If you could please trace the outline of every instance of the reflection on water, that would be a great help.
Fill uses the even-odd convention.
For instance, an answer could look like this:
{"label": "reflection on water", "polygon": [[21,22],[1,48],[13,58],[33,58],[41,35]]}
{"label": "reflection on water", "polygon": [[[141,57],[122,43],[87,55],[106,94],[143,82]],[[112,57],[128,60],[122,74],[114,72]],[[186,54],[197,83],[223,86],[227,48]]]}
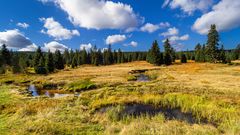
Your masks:
{"label": "reflection on water", "polygon": [[139,74],[139,76],[137,76],[137,81],[140,82],[148,82],[150,80],[148,76],[144,74]]}
{"label": "reflection on water", "polygon": [[29,93],[30,91],[32,95],[34,97],[40,96],[39,95],[35,86],[34,85],[30,85],[28,89]]}
{"label": "reflection on water", "polygon": [[33,97],[44,96],[52,98],[59,98],[71,96],[77,96],[81,95],[78,93],[74,93],[76,94],[72,93],[68,93],[64,91],[58,90],[39,90],[34,86],[36,85],[31,85],[28,87],[28,91],[30,92]]}

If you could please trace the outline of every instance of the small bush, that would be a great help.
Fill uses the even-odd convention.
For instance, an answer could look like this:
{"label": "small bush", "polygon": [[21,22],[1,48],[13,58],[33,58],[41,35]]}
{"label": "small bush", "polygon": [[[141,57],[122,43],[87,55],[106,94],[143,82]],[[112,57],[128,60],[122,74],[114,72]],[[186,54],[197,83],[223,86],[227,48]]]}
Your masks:
{"label": "small bush", "polygon": [[95,89],[97,87],[96,84],[95,84],[89,80],[82,80],[84,81],[79,81],[71,83],[67,86],[67,89],[71,91],[74,91],[79,92],[84,90]]}

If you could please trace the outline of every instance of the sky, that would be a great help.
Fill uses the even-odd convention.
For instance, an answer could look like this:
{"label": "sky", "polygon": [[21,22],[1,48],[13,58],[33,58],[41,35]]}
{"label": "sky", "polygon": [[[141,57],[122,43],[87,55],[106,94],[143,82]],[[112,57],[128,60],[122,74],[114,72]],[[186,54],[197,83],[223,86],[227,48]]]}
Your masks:
{"label": "sky", "polygon": [[206,44],[207,37],[207,33],[211,24],[216,24],[220,35],[220,44],[224,45],[226,49],[231,49],[236,47],[240,42],[240,13],[239,15],[240,4],[240,0],[0,0],[0,44],[6,44],[8,48],[18,51],[32,51],[36,50],[37,46],[41,46],[44,51],[49,50],[53,52],[57,49],[61,51],[68,49],[89,49],[95,45],[99,48],[105,49],[110,43],[113,49],[121,49],[124,51],[145,51],[149,49],[154,40],[158,40],[161,50],[163,50],[163,42],[168,38],[175,49],[179,51],[184,50],[193,50],[197,43]]}

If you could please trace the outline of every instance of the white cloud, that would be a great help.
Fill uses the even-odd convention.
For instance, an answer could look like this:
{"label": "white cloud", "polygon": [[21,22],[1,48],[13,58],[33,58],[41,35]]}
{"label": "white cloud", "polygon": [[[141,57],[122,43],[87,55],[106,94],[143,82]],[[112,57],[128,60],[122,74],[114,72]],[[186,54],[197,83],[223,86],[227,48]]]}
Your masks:
{"label": "white cloud", "polygon": [[112,36],[108,36],[106,40],[106,44],[115,44],[121,42],[122,42],[128,38],[124,35],[110,35]]}
{"label": "white cloud", "polygon": [[29,26],[29,24],[25,23],[19,23],[21,22],[17,23],[17,27],[18,26],[22,28],[27,29]]}
{"label": "white cloud", "polygon": [[55,41],[51,41],[53,42],[45,43],[43,49],[45,51],[51,50],[49,51],[54,52],[57,50],[62,51],[60,52],[64,52],[66,49],[70,49],[65,45]]}
{"label": "white cloud", "polygon": [[168,39],[171,41],[185,41],[189,39],[189,35],[187,34],[186,34],[182,36],[172,36]]}
{"label": "white cloud", "polygon": [[179,8],[184,12],[190,15],[197,10],[199,10],[203,12],[207,11],[212,5],[213,4],[213,0],[165,0],[162,6],[163,7],[170,6],[171,9],[174,9]]}
{"label": "white cloud", "polygon": [[34,44],[30,45],[24,48],[19,49],[18,51],[25,52],[33,52],[37,50],[38,46]]}
{"label": "white cloud", "polygon": [[44,22],[44,28],[47,30],[41,30],[41,32],[50,36],[51,37],[55,38],[55,40],[61,40],[70,39],[74,36],[78,36],[81,34],[76,30],[69,30],[63,27],[60,23],[56,21],[51,17],[52,18],[40,18],[40,20]]}
{"label": "white cloud", "polygon": [[170,25],[168,22],[164,23],[162,21],[162,23],[154,25],[155,24],[148,23],[141,27],[140,30],[144,32],[152,33],[162,28],[169,27]]}
{"label": "white cloud", "polygon": [[165,39],[161,42],[165,42],[167,38],[168,39],[169,39],[171,45],[178,46],[182,43],[178,43],[181,41],[185,41],[189,39],[191,37],[187,34],[180,36],[179,33],[179,29],[178,29],[175,27],[171,28],[170,28],[166,31],[168,32],[161,33],[162,37],[163,35]]}
{"label": "white cloud", "polygon": [[167,32],[164,32],[160,34],[165,37],[170,36],[178,35],[179,34],[179,30],[175,27],[171,27],[173,28],[169,28]]}
{"label": "white cloud", "polygon": [[40,0],[45,3],[48,2],[53,2],[64,11],[68,14],[69,18],[70,21],[75,25],[77,25],[84,28],[101,30],[99,29],[124,29],[133,28],[137,26],[140,21],[139,17],[135,14],[131,6],[120,2],[115,3],[117,2],[102,0]]}
{"label": "white cloud", "polygon": [[25,37],[25,35],[21,33],[18,29],[13,29],[15,30],[7,30],[3,32],[0,32],[0,44],[6,44],[6,45],[8,48],[17,49],[23,48],[29,45],[32,45],[33,44],[30,40],[29,38]]}
{"label": "white cloud", "polygon": [[90,43],[86,44],[81,44],[80,46],[80,50],[84,50],[84,49],[88,51],[94,46]]}
{"label": "white cloud", "polygon": [[134,41],[132,41],[128,44],[124,44],[124,46],[128,46],[137,47],[138,45],[138,43]]}
{"label": "white cloud", "polygon": [[209,12],[203,15],[195,21],[195,22],[192,28],[201,34],[207,34],[207,33],[210,28],[211,24],[215,24],[217,25],[217,29],[220,31],[231,30],[229,29],[235,28],[240,26],[240,15],[238,11],[239,11],[240,7],[240,1],[238,0],[221,0],[219,3],[214,6],[213,7],[212,11]]}

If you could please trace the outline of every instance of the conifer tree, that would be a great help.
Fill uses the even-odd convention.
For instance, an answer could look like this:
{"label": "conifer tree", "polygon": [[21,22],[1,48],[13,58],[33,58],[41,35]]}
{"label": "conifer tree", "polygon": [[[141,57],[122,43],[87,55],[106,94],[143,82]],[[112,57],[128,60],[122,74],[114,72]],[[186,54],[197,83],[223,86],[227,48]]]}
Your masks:
{"label": "conifer tree", "polygon": [[55,56],[54,61],[55,59],[55,64],[54,64],[56,69],[60,70],[63,69],[64,69],[64,65],[63,58],[60,51],[58,50],[55,51]]}
{"label": "conifer tree", "polygon": [[45,65],[48,72],[49,73],[55,72],[54,71],[55,67],[54,63],[54,59],[53,55],[50,51],[49,49],[47,56],[46,57],[46,61]]}
{"label": "conifer tree", "polygon": [[122,57],[122,53],[120,48],[119,47],[117,54],[117,61],[118,65],[120,63],[122,63],[122,59],[121,61]]}
{"label": "conifer tree", "polygon": [[67,66],[70,66],[71,62],[69,51],[68,49],[65,49],[63,56],[64,62]]}
{"label": "conifer tree", "polygon": [[82,60],[81,64],[88,64],[88,55],[86,49],[84,48],[85,49],[81,50],[80,54],[81,52],[81,60]]}
{"label": "conifer tree", "polygon": [[12,71],[14,74],[17,73],[21,73],[21,69],[19,65],[19,58],[18,54],[15,54],[13,57],[12,70]]}
{"label": "conifer tree", "polygon": [[198,43],[195,48],[195,61],[197,62],[201,62],[201,56],[202,58],[201,54],[202,55],[201,51],[202,53],[202,48],[200,44]]}
{"label": "conifer tree", "polygon": [[172,63],[171,50],[171,46],[168,39],[164,42],[165,53],[164,51],[164,60],[166,65],[171,65]]}
{"label": "conifer tree", "polygon": [[[39,68],[38,70],[39,66],[40,64],[41,66],[40,62],[40,60],[41,58],[43,62],[44,60],[43,54],[40,47],[39,46],[34,55],[33,64],[34,69],[37,74],[38,74]],[[41,68],[43,67],[39,67]]]}
{"label": "conifer tree", "polygon": [[112,52],[111,45],[109,45],[107,50],[104,50],[104,63],[105,65],[109,65],[113,64],[113,56]]}
{"label": "conifer tree", "polygon": [[7,48],[5,44],[3,44],[1,48],[2,64],[3,63],[5,65],[9,65],[10,66],[12,61],[11,60],[11,53],[10,52]]}
{"label": "conifer tree", "polygon": [[239,43],[234,51],[234,55],[233,53],[234,57],[233,55],[234,58],[232,59],[236,60],[240,59],[240,45]]}
{"label": "conifer tree", "polygon": [[78,56],[75,52],[75,54],[72,60],[71,67],[74,68],[78,66]]}
{"label": "conifer tree", "polygon": [[93,62],[94,65],[97,66],[101,65],[103,60],[102,59],[102,54],[100,49],[98,49],[98,52],[97,50],[96,55]]}
{"label": "conifer tree", "polygon": [[28,62],[27,64],[28,60],[27,59],[22,56],[22,57],[19,58],[19,63],[20,69],[22,73],[26,73],[27,72]]}
{"label": "conifer tree", "polygon": [[213,26],[212,24],[208,34],[207,46],[206,47],[206,52],[210,62],[216,63],[218,59],[219,55],[218,44],[219,46],[219,35],[215,24],[213,24]]}
{"label": "conifer tree", "polygon": [[222,45],[220,50],[219,59],[221,62],[222,63],[226,63],[227,61],[226,60],[226,56],[224,48],[224,46]]}
{"label": "conifer tree", "polygon": [[187,63],[187,58],[185,54],[182,54],[181,57],[181,63]]}
{"label": "conifer tree", "polygon": [[156,65],[160,65],[163,64],[163,58],[162,60],[160,49],[158,45],[158,42],[155,40],[153,43],[151,48],[148,53],[147,61],[152,64]]}

